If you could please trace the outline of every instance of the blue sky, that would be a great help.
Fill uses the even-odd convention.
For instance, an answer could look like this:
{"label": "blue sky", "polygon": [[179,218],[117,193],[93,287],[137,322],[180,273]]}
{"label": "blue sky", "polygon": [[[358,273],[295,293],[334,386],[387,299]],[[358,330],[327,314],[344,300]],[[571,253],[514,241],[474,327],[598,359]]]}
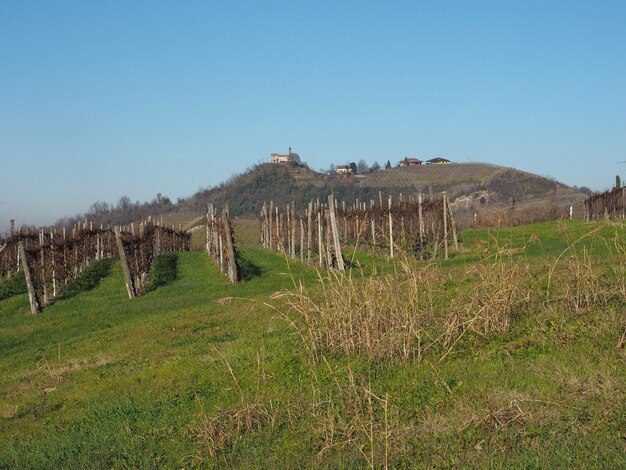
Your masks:
{"label": "blue sky", "polygon": [[115,202],[122,194],[143,202],[160,192],[175,200],[217,183],[291,146],[314,170],[363,158],[368,162],[442,156],[455,161],[484,161],[551,176],[567,184],[602,189],[609,187],[618,173],[625,177],[626,139],[626,2],[471,2],[467,1],[397,2],[288,2],[26,1],[0,0],[0,229],[13,217],[22,223],[47,224],[62,216],[83,212],[96,200]]}

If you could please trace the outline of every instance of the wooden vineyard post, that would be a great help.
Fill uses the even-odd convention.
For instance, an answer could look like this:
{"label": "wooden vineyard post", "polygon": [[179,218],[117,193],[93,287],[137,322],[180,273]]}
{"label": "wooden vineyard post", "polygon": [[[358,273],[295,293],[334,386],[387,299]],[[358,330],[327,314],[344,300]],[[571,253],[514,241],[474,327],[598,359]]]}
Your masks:
{"label": "wooden vineyard post", "polygon": [[322,227],[321,220],[321,208],[318,203],[317,212],[317,223],[318,241],[318,245],[319,263],[321,269],[323,266],[322,242],[322,235],[321,231]]}
{"label": "wooden vineyard post", "polygon": [[262,208],[261,223],[261,239],[262,247],[267,249],[268,248],[267,221],[267,206],[265,202],[264,203]]}
{"label": "wooden vineyard post", "polygon": [[27,260],[24,245],[24,243],[21,239],[18,243],[18,253],[25,276],[28,292],[30,307],[32,314],[37,314],[41,309],[34,287],[32,279],[29,265]]}
{"label": "wooden vineyard post", "polygon": [[447,215],[447,192],[443,192],[443,220],[444,232],[443,236],[444,240],[444,259],[447,260],[448,258],[448,238]]}
{"label": "wooden vineyard post", "polygon": [[390,253],[390,257],[393,258],[394,256],[393,230],[393,225],[391,209],[392,205],[392,197],[390,194],[388,201],[388,207],[389,211],[388,215],[389,227],[389,233]]}
{"label": "wooden vineyard post", "polygon": [[42,284],[43,296],[43,305],[48,305],[49,301],[46,283],[45,258],[45,248],[44,250],[45,241],[44,237],[45,237],[43,228],[41,229],[39,234],[40,246],[41,273]]}
{"label": "wooden vineyard post", "polygon": [[226,204],[224,209],[222,213],[222,220],[224,225],[227,257],[228,270],[227,274],[229,279],[232,283],[236,283],[238,279],[238,275],[233,241],[229,223],[228,218],[228,205]]}
{"label": "wooden vineyard post", "polygon": [[276,237],[277,251],[281,251],[284,250],[283,239],[282,240],[281,227],[279,210],[278,206],[275,207],[276,217]]}
{"label": "wooden vineyard post", "polygon": [[334,248],[335,254],[337,261],[337,266],[340,271],[344,271],[345,269],[341,249],[336,219],[334,195],[330,194],[328,198],[329,202],[330,220]]}
{"label": "wooden vineyard post", "polygon": [[331,231],[330,216],[329,211],[327,208],[324,213],[325,225],[324,223],[325,231],[324,229],[325,235],[325,251],[326,267],[329,268],[332,266],[331,239]]}
{"label": "wooden vineyard post", "polygon": [[[224,257],[223,248],[224,250],[223,244],[223,240],[222,236],[218,232],[218,239],[217,237],[218,244],[219,262],[220,266],[220,270],[223,274],[224,270]],[[223,229],[223,220],[221,225]]]}
{"label": "wooden vineyard post", "polygon": [[285,224],[285,240],[284,251],[286,256],[290,256],[291,237],[290,236],[291,223],[290,218],[290,205],[288,204],[286,205]]}
{"label": "wooden vineyard post", "polygon": [[291,242],[290,246],[291,258],[294,259],[296,258],[295,244],[296,228],[295,202],[292,201],[291,208]]}
{"label": "wooden vineyard post", "polygon": [[376,246],[376,222],[374,222],[374,202],[372,199],[370,202],[370,223],[372,227],[372,246]]}
{"label": "wooden vineyard post", "polygon": [[206,228],[206,251],[209,256],[212,256],[213,236],[214,214],[213,204],[209,203],[207,205],[207,212],[206,219],[207,217]]}
{"label": "wooden vineyard post", "polygon": [[131,276],[125,251],[124,250],[123,243],[119,226],[116,226],[114,230],[115,232],[117,246],[120,259],[122,266],[123,271],[128,295],[130,299],[134,298],[136,295]]}
{"label": "wooden vineyard post", "polygon": [[311,260],[312,242],[312,208],[313,204],[311,199],[308,205],[307,218],[307,261],[309,264]]}
{"label": "wooden vineyard post", "polygon": [[456,225],[453,213],[450,206],[449,200],[447,200],[447,208],[450,220],[451,227],[453,239],[455,247],[455,249],[458,253],[459,249],[459,245],[456,227]]}
{"label": "wooden vineyard post", "polygon": [[423,259],[424,251],[424,240],[425,234],[423,214],[423,194],[419,192],[418,197],[418,217],[419,229],[420,251],[420,259]]}
{"label": "wooden vineyard post", "polygon": [[273,248],[272,231],[273,205],[273,201],[270,201],[269,212],[269,218],[267,222],[268,226],[268,243],[269,243],[268,247],[271,251]]}
{"label": "wooden vineyard post", "polygon": [[52,297],[56,298],[57,293],[56,292],[56,258],[55,254],[54,235],[54,231],[50,228],[50,237],[51,243],[50,247],[51,251],[52,276],[52,290],[53,288]]}
{"label": "wooden vineyard post", "polygon": [[301,217],[299,221],[300,225],[300,260],[302,264],[304,261],[304,231],[303,220]]}
{"label": "wooden vineyard post", "polygon": [[68,258],[67,242],[66,229],[64,226],[62,231],[63,235],[63,274],[64,284],[67,285],[69,276],[68,272],[69,270],[67,256]]}

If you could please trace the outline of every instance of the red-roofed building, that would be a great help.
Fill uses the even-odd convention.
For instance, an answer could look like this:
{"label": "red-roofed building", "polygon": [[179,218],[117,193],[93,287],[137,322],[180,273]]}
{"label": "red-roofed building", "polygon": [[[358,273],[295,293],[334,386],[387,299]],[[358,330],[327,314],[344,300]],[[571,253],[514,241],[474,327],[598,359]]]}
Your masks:
{"label": "red-roofed building", "polygon": [[416,158],[415,158],[406,157],[405,159],[399,161],[398,163],[398,167],[410,166],[414,166],[421,165],[423,161]]}

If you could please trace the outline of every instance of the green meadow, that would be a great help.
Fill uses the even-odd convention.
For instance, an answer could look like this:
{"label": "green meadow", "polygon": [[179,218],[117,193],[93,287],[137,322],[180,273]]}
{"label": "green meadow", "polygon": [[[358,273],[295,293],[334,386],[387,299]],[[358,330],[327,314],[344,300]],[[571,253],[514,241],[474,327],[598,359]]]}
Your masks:
{"label": "green meadow", "polygon": [[[153,262],[149,290],[139,298],[127,299],[120,263],[106,261],[89,271],[91,276],[37,316],[28,315],[28,299],[17,279],[0,291],[0,468],[364,468],[626,468],[626,224],[606,221],[595,225],[573,220],[494,230],[466,229],[461,234],[464,249],[446,261],[416,261],[402,255],[392,261],[366,247],[346,247],[344,254],[353,267],[348,275],[329,274],[254,246],[256,238],[250,224],[235,225],[243,234],[238,255],[244,281],[232,286],[202,251],[163,256]],[[367,329],[375,321],[384,332]]]}

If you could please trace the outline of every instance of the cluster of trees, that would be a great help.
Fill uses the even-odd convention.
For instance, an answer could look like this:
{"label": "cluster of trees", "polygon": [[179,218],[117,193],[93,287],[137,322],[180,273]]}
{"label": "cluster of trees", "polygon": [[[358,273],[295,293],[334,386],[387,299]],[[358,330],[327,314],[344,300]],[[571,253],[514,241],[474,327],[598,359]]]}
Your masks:
{"label": "cluster of trees", "polygon": [[[174,209],[175,205],[170,198],[159,193],[153,199],[142,203],[138,200],[134,202],[126,195],[121,196],[115,204],[102,201],[95,201],[88,209],[85,214],[81,214],[59,218],[54,224],[59,227],[70,227],[84,219],[84,215],[86,214],[91,221],[98,224],[122,225],[137,220],[142,219],[159,212],[165,212]],[[183,202],[182,198],[178,203]]]}

